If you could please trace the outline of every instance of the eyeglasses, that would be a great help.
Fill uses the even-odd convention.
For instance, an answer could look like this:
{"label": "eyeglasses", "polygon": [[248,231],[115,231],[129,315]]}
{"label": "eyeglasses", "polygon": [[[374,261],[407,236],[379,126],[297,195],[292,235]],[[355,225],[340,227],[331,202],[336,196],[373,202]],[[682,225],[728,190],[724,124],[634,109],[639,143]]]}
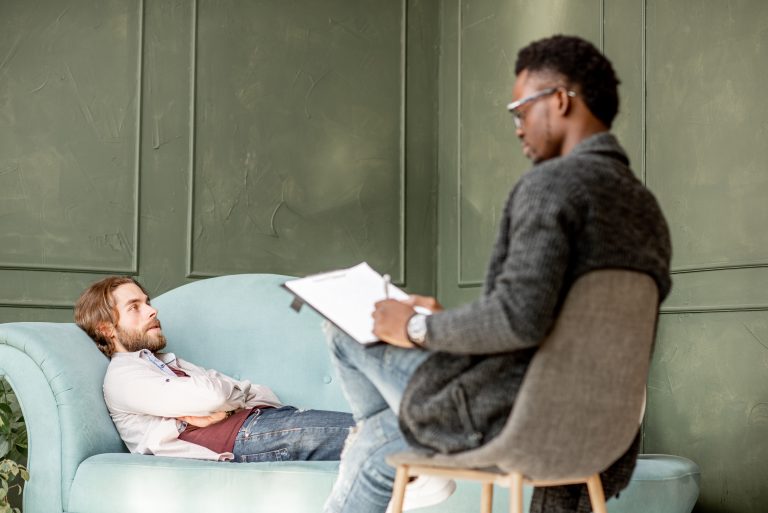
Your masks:
{"label": "eyeglasses", "polygon": [[[553,87],[547,88],[531,95],[511,103],[507,104],[507,110],[512,114],[514,123],[517,129],[521,129],[524,117],[524,113],[519,109],[524,105],[535,101],[549,95],[550,95],[565,87],[559,86],[557,87]],[[576,97],[576,92],[570,90],[566,90],[567,97]]]}

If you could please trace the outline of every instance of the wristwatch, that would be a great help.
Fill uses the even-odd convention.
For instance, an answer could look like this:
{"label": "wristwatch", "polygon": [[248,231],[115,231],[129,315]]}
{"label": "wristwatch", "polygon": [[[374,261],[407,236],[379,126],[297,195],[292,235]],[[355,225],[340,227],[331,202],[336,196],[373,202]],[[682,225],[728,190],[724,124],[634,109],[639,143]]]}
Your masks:
{"label": "wristwatch", "polygon": [[406,329],[409,340],[417,346],[423,346],[426,340],[427,330],[426,315],[417,313],[416,312],[408,321]]}

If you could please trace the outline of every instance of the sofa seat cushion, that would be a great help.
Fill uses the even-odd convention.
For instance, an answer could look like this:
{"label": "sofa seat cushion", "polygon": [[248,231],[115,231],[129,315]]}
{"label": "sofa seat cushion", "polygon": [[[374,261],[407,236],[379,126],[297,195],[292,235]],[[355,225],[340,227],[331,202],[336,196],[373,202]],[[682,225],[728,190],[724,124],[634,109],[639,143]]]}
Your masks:
{"label": "sofa seat cushion", "polygon": [[660,454],[641,454],[639,458],[629,486],[621,493],[619,499],[608,500],[607,507],[609,513],[627,513],[636,512],[659,513],[690,513],[697,500],[700,489],[700,471],[698,465],[689,459],[677,456]]}
{"label": "sofa seat cushion", "polygon": [[338,472],[338,462],[233,463],[126,454],[108,453],[90,457],[79,466],[71,490],[68,511],[80,513],[154,513],[267,512],[302,513],[321,510],[323,502],[330,492]]}
{"label": "sofa seat cushion", "polygon": [[[232,463],[111,453],[97,455],[87,459],[79,466],[72,488],[68,511],[80,513],[206,513],[214,511],[303,513],[320,510],[336,479],[339,462]],[[612,499],[607,503],[609,513],[645,511],[649,513],[690,513],[698,497],[700,476],[699,467],[688,459],[676,456],[646,454],[640,456],[629,487],[622,492],[618,500]],[[479,504],[480,488],[476,483],[460,482],[457,492],[446,503],[422,510],[426,513],[475,510]],[[497,487],[494,499],[494,510],[505,511],[508,506],[508,491]],[[531,489],[526,487],[525,494],[526,512],[530,501]]]}

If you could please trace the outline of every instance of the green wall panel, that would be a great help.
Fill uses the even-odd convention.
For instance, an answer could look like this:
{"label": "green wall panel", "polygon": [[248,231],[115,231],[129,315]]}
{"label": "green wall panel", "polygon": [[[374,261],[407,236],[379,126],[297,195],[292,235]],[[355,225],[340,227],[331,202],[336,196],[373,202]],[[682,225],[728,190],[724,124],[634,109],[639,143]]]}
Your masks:
{"label": "green wall panel", "polygon": [[0,305],[0,323],[25,321],[26,322],[72,322],[73,314],[71,309],[32,308],[7,308]]}
{"label": "green wall panel", "polygon": [[403,153],[405,28],[404,3],[373,1],[304,1],[288,2],[200,1],[196,42],[194,201],[191,273],[199,275],[241,272],[254,268],[286,274],[305,274],[365,260],[403,281],[404,163]]}
{"label": "green wall panel", "polygon": [[768,316],[765,311],[703,314],[663,314],[649,379],[644,447],[646,452],[674,453],[689,457],[700,465],[702,472],[702,490],[696,512],[761,513],[768,507],[768,446],[765,442],[768,431],[768,347]]}
{"label": "green wall panel", "polygon": [[671,230],[674,243],[674,268],[707,267],[716,264],[768,263],[768,232],[764,228],[768,213],[768,175],[765,164],[768,160],[768,105],[764,100],[764,82],[768,73],[768,3],[759,0],[747,1],[708,0],[681,2],[649,1],[647,30],[648,138],[647,143],[648,183],[656,191],[663,208],[672,221]]}
{"label": "green wall panel", "polygon": [[529,1],[463,0],[460,4],[460,34],[458,63],[459,71],[459,168],[458,172],[459,198],[459,251],[459,285],[477,284],[482,281],[504,202],[511,186],[531,166],[520,151],[511,117],[506,111],[515,77],[514,68],[517,50],[530,41],[546,35],[559,32],[579,34],[600,45],[601,21],[600,1],[570,2],[566,0]]}
{"label": "green wall panel", "polygon": [[192,153],[194,145],[192,134],[192,100],[193,66],[194,2],[148,1],[145,8],[144,25],[144,52],[142,82],[143,93],[142,100],[140,210],[139,278],[152,294],[158,294],[188,281],[188,222]]}
{"label": "green wall panel", "polygon": [[708,271],[677,273],[673,274],[673,285],[672,292],[663,305],[663,310],[667,312],[688,312],[764,310],[768,310],[768,268],[763,267],[755,268],[736,268]]}
{"label": "green wall panel", "polygon": [[520,149],[511,119],[505,108],[510,99],[515,76],[514,65],[518,49],[533,40],[554,33],[576,33],[601,45],[603,5],[600,1],[570,2],[562,0],[548,0],[544,2],[484,0],[459,0],[443,3],[442,24],[443,28],[441,62],[439,180],[440,194],[439,217],[440,251],[438,255],[438,292],[445,305],[455,305],[473,299],[479,292],[505,199],[513,184],[530,166]]}
{"label": "green wall panel", "polygon": [[65,308],[71,308],[79,294],[91,283],[103,277],[103,275],[83,273],[63,273],[52,271],[46,271],[32,272],[20,270],[0,270],[0,307],[12,308],[16,307],[23,308],[43,308],[48,307],[56,309]]}
{"label": "green wall panel", "polygon": [[611,0],[603,3],[603,51],[612,62],[616,73],[620,79],[619,92],[620,101],[619,112],[614,122],[612,129],[621,142],[627,152],[632,169],[639,178],[644,179],[645,175],[645,65],[644,3],[636,0]]}
{"label": "green wall panel", "polygon": [[65,3],[5,1],[0,4],[0,267],[35,267],[39,268],[135,271],[137,226],[138,144],[137,132],[140,98],[138,75],[141,64],[141,1],[114,0],[98,2],[78,0]]}

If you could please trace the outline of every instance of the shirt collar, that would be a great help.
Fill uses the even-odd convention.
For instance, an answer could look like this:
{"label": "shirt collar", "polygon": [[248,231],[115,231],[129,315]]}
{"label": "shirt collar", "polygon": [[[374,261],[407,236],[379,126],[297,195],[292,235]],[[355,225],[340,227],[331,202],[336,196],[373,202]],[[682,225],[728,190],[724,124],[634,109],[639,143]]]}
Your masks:
{"label": "shirt collar", "polygon": [[146,349],[133,352],[121,352],[113,354],[113,358],[129,358],[142,359],[148,361],[167,374],[176,376],[172,370],[168,368],[168,365],[176,363],[176,357],[174,353],[160,353],[154,354],[150,351]]}

